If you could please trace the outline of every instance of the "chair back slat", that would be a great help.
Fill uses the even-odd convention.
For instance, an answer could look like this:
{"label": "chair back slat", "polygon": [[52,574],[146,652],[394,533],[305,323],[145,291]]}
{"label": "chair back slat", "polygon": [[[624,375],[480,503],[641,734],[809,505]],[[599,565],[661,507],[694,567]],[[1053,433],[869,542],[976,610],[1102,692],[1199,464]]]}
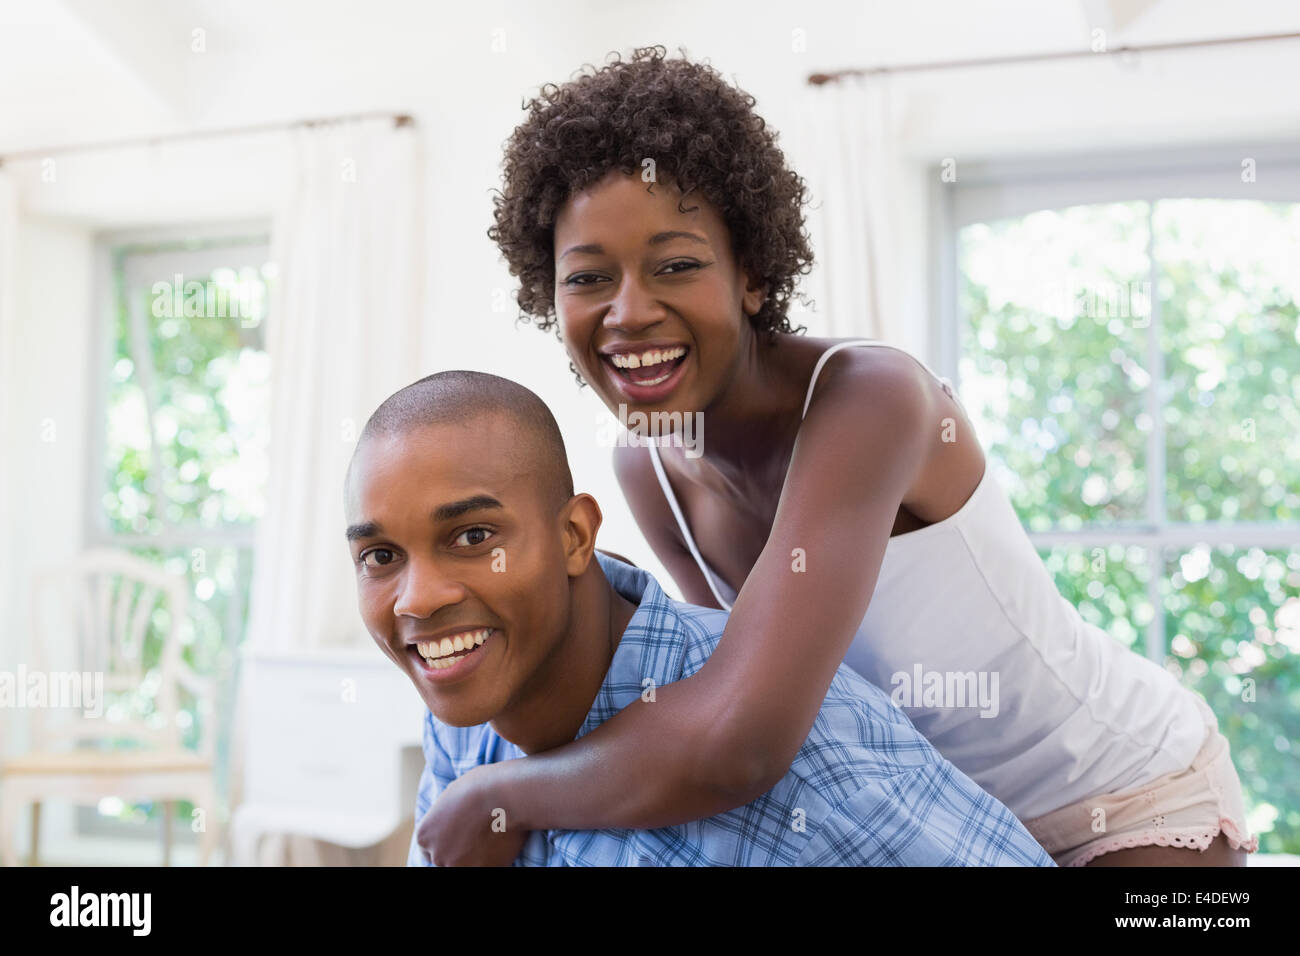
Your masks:
{"label": "chair back slat", "polygon": [[93,598],[95,582],[93,578],[84,580],[75,589],[76,606],[79,613],[79,623],[77,633],[77,659],[84,661],[88,652],[96,646],[94,634],[97,626],[94,617],[94,603]]}
{"label": "chair back slat", "polygon": [[158,589],[141,584],[137,597],[129,630],[115,635],[111,668],[116,673],[129,674],[141,680],[144,676],[143,659],[146,630],[151,622],[158,596]]}
{"label": "chair back slat", "polygon": [[[128,632],[131,612],[136,589],[133,583],[125,579],[118,579],[116,591],[116,607],[111,626],[111,634],[124,634]],[[100,646],[100,651],[104,656],[99,662],[101,669],[107,669],[104,664],[108,651],[111,646],[111,636],[106,636],[106,641]]]}
{"label": "chair back slat", "polygon": [[101,575],[95,580],[96,592],[94,615],[91,623],[96,629],[96,642],[102,643],[107,641],[113,619],[110,615],[110,607],[113,597],[113,581],[111,577],[106,575]]}
{"label": "chair back slat", "polygon": [[[57,681],[69,686],[80,682],[84,704],[89,679],[103,689],[99,715],[88,715],[84,709],[47,707],[32,710],[33,743],[40,748],[91,741],[114,740],[164,746],[180,746],[179,711],[180,628],[188,612],[188,586],[185,580],[144,559],[124,552],[103,549],[86,552],[63,566],[36,574],[31,660],[52,689]],[[145,669],[149,648],[157,648],[157,664]]]}

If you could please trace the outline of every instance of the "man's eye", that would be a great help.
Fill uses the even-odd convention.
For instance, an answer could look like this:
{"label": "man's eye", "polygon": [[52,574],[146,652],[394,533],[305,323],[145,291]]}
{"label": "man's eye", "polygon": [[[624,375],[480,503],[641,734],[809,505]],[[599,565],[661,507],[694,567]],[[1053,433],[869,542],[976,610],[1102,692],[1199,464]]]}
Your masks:
{"label": "man's eye", "polygon": [[489,528],[475,526],[461,533],[455,540],[456,544],[467,547],[472,547],[484,543],[493,533]]}
{"label": "man's eye", "polygon": [[368,568],[376,568],[388,565],[397,558],[391,549],[377,548],[365,552],[361,556],[361,562]]}

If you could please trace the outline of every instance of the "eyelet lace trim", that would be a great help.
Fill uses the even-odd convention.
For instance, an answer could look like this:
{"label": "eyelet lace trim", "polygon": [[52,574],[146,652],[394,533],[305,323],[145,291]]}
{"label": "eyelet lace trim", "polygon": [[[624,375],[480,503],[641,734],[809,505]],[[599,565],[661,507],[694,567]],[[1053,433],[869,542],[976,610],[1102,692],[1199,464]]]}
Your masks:
{"label": "eyelet lace trim", "polygon": [[1091,847],[1083,854],[1069,863],[1071,867],[1083,866],[1100,856],[1111,851],[1152,845],[1191,848],[1203,852],[1221,832],[1226,835],[1232,849],[1244,849],[1249,853],[1258,852],[1258,836],[1244,837],[1234,821],[1227,817],[1220,817],[1219,825],[1212,830],[1186,830],[1172,831],[1149,830],[1103,841]]}

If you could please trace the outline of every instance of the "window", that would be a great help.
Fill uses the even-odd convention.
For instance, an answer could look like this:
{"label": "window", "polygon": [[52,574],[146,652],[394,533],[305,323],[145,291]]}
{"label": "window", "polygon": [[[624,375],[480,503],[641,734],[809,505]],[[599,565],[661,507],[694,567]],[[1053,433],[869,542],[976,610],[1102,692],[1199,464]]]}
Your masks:
{"label": "window", "polygon": [[1300,561],[1300,150],[1259,156],[1245,150],[1195,156],[1138,156],[978,166],[941,197],[951,330],[947,349],[983,445],[1059,589],[1089,622],[1164,666],[1205,698],[1218,717],[1246,792],[1250,826],[1267,852],[1300,851]]}
{"label": "window", "polygon": [[[183,657],[200,675],[228,674],[246,625],[255,522],[262,512],[267,469],[270,367],[262,335],[273,274],[265,225],[104,237],[100,244],[102,314],[98,400],[92,418],[99,443],[91,468],[88,541],[142,555],[187,578],[191,586],[189,619],[182,631]],[[80,815],[82,832],[104,832],[104,817],[146,822],[162,816],[162,806],[135,805],[108,798]],[[192,706],[180,715],[185,742],[193,745],[201,732],[216,734],[219,767],[224,765],[225,727],[202,725],[232,711],[229,685],[219,685],[215,714],[198,714]],[[176,834],[190,837],[189,806],[181,803]],[[139,693],[146,697],[154,690],[147,679]]]}

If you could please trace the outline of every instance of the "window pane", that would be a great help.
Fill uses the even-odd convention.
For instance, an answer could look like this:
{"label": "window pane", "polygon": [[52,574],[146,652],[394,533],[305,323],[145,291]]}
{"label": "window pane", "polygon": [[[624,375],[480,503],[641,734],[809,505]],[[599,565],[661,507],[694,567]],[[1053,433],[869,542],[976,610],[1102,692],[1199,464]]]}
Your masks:
{"label": "window pane", "polygon": [[160,530],[160,523],[154,517],[154,503],[147,479],[152,464],[153,444],[150,435],[150,423],[144,392],[139,382],[129,336],[126,309],[114,308],[114,349],[106,396],[105,471],[106,485],[101,502],[111,531],[126,533],[141,533]]}
{"label": "window pane", "polygon": [[1152,425],[1145,410],[1149,376],[1144,366],[1149,309],[1147,204],[1130,202],[1041,211],[1017,219],[974,224],[961,230],[958,243],[964,347],[959,367],[962,395],[984,447],[1002,459],[1018,480],[1007,492],[1030,531],[1143,520],[1146,516],[1146,434]]}
{"label": "window pane", "polygon": [[1169,396],[1162,408],[1167,430],[1167,510],[1172,521],[1294,521],[1300,518],[1300,325],[1296,324],[1300,297],[1300,204],[1199,200],[1161,200],[1154,213],[1160,281],[1162,339]]}
{"label": "window pane", "polygon": [[[181,691],[178,720],[183,746],[195,747],[201,738],[214,743],[219,789],[223,789],[233,702],[233,659],[245,631],[252,564],[250,544],[254,523],[263,510],[269,440],[269,361],[261,334],[275,271],[268,261],[265,236],[120,246],[114,250],[113,344],[106,391],[105,486],[101,497],[110,544],[125,548],[188,580],[190,601],[181,631],[181,657],[198,676],[218,679],[211,709],[201,709],[193,692]],[[82,821],[93,830],[102,817],[148,822],[162,815],[162,805],[106,799]],[[156,672],[137,693],[144,713],[153,713],[159,684]],[[187,824],[189,804],[182,802],[178,816]]]}
{"label": "window pane", "polygon": [[1300,853],[1300,776],[1295,772],[1300,748],[1300,551],[1203,546],[1169,553],[1162,590],[1170,648],[1166,666],[1188,686],[1205,696],[1231,746],[1232,756],[1246,792],[1250,829],[1260,835],[1260,851]]}
{"label": "window pane", "polygon": [[1039,553],[1063,597],[1077,607],[1085,621],[1098,627],[1136,653],[1146,656],[1145,633],[1154,613],[1147,592],[1150,569],[1145,547],[1112,545],[1106,547],[1064,547],[1038,548]]}
{"label": "window pane", "polygon": [[117,304],[115,349],[108,396],[106,462],[108,485],[103,501],[112,532],[157,533],[167,526],[210,529],[251,524],[262,511],[269,441],[269,359],[262,345],[261,324],[269,291],[264,249],[236,247],[178,253],[143,252],[119,256],[118,280],[123,290]]}

